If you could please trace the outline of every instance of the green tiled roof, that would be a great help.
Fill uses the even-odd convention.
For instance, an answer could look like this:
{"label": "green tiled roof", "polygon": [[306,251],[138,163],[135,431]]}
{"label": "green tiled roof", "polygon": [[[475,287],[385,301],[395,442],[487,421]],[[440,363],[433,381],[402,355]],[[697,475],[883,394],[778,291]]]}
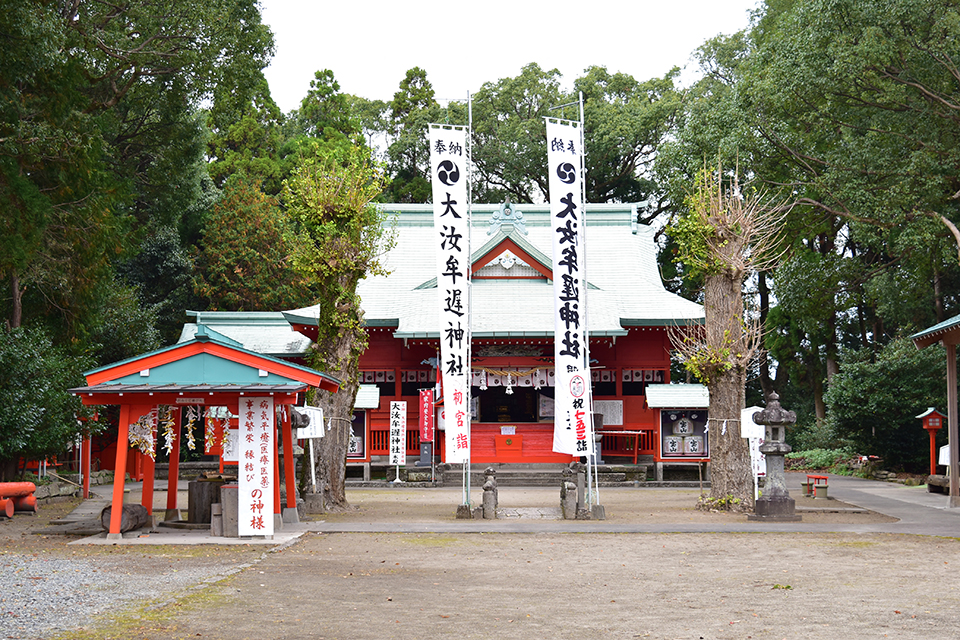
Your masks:
{"label": "green tiled roof", "polygon": [[[636,224],[636,205],[625,204],[586,205],[586,278],[588,282],[588,327],[592,336],[623,336],[629,326],[664,326],[703,323],[703,307],[665,290],[659,274],[653,228]],[[427,338],[439,336],[435,248],[437,240],[431,205],[387,205],[383,205],[396,232],[396,244],[383,260],[390,275],[367,278],[361,282],[358,290],[368,325],[395,326],[397,338]],[[544,278],[520,279],[474,279],[472,295],[472,329],[474,338],[553,336],[553,283]],[[497,245],[507,237],[541,264],[551,265],[552,239],[548,205],[513,205],[522,212],[526,233],[507,224],[488,235],[494,205],[474,205],[470,238],[474,261],[498,253]],[[317,308],[309,307],[284,313],[290,322],[308,323],[317,317]]]}

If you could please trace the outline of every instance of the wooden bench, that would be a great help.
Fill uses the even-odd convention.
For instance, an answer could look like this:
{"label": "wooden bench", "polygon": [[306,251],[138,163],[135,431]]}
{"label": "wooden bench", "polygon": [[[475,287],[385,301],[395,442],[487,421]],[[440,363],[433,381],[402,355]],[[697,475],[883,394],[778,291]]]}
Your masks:
{"label": "wooden bench", "polygon": [[927,489],[929,493],[933,493],[948,494],[950,485],[949,476],[947,475],[931,475],[926,478]]}

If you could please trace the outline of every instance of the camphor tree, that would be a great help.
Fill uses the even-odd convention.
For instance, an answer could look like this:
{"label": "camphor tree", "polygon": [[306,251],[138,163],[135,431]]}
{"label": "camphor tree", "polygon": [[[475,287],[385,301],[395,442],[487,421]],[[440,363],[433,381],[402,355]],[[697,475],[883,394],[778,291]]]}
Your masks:
{"label": "camphor tree", "polygon": [[739,508],[747,509],[753,506],[753,485],[747,440],[740,436],[739,420],[745,401],[746,374],[760,346],[761,326],[756,317],[744,312],[743,282],[754,271],[767,268],[775,263],[785,209],[754,193],[744,195],[739,192],[736,173],[727,183],[722,173],[705,170],[699,175],[696,193],[687,198],[687,209],[669,229],[680,249],[680,258],[693,273],[703,277],[705,324],[689,332],[673,331],[672,338],[684,366],[706,385],[710,393],[711,499],[730,503],[730,497]]}
{"label": "camphor tree", "polygon": [[308,278],[318,297],[318,332],[311,358],[312,365],[339,378],[342,385],[338,393],[318,392],[312,403],[323,408],[325,417],[330,418],[330,428],[320,442],[318,461],[326,506],[336,509],[346,507],[345,484],[346,458],[351,430],[352,411],[359,385],[359,357],[368,344],[360,302],[356,291],[359,281],[368,275],[385,275],[380,258],[391,240],[380,210],[373,204],[383,189],[384,175],[382,167],[373,161],[368,150],[358,146],[328,154],[317,144],[312,155],[305,155],[283,187],[283,201],[297,228],[298,241],[293,244],[293,267]]}

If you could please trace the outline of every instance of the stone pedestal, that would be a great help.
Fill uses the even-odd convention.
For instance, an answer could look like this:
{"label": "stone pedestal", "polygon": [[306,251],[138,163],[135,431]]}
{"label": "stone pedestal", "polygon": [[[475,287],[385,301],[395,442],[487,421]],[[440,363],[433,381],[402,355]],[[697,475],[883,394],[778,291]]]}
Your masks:
{"label": "stone pedestal", "polygon": [[795,513],[795,500],[788,496],[779,496],[775,498],[762,497],[757,500],[755,507],[755,514],[748,514],[748,520],[758,521],[756,520],[768,521],[793,522],[801,520],[801,516]]}

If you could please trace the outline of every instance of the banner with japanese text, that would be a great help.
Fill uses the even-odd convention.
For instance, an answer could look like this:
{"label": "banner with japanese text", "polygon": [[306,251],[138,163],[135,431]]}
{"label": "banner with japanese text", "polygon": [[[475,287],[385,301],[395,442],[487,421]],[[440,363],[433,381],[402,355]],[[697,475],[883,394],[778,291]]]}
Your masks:
{"label": "banner with japanese text", "polygon": [[471,264],[470,245],[470,211],[468,191],[468,171],[467,128],[441,125],[429,125],[430,155],[437,263],[437,279],[441,357],[440,361],[445,415],[445,462],[468,463],[470,458],[470,419],[469,402],[471,358],[470,351],[470,300],[469,281]]}
{"label": "banner with japanese text", "polygon": [[240,455],[238,474],[239,495],[238,512],[238,535],[243,536],[272,536],[274,532],[274,463],[275,413],[273,397],[242,397],[240,403],[239,447]]}
{"label": "banner with japanese text", "polygon": [[402,466],[406,464],[406,445],[407,401],[392,401],[390,404],[390,417],[389,421],[390,429],[389,464],[392,466]]}
{"label": "banner with japanese text", "polygon": [[553,448],[555,452],[581,456],[591,455],[593,451],[592,419],[590,413],[590,390],[591,380],[589,368],[586,319],[585,240],[585,223],[582,196],[582,128],[579,123],[547,118],[546,123],[548,150],[548,177],[553,245],[553,268],[555,331],[555,411]]}
{"label": "banner with japanese text", "polygon": [[434,442],[434,389],[421,389],[419,392],[419,415],[420,437],[421,442]]}

